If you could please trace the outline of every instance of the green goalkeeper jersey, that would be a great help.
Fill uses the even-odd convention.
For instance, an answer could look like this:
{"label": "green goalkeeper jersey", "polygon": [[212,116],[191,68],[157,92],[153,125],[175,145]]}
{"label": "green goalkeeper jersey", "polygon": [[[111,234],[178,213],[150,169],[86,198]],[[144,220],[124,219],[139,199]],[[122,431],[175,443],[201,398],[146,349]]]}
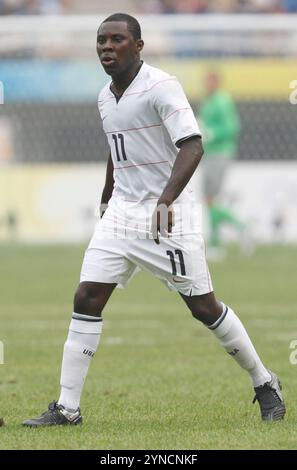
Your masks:
{"label": "green goalkeeper jersey", "polygon": [[232,157],[236,155],[240,128],[240,123],[239,116],[232,98],[227,92],[218,89],[216,92],[206,98],[202,104],[199,113],[199,115],[202,121],[202,127],[205,132],[205,136],[204,145],[206,157],[222,154]]}

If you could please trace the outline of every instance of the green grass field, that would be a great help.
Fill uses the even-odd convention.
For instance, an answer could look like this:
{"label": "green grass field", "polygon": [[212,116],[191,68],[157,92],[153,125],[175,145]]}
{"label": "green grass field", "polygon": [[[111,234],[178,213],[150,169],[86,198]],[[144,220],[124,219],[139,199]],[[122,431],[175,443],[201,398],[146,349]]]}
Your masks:
{"label": "green grass field", "polygon": [[70,319],[73,292],[76,287],[84,248],[80,246],[36,247],[0,246],[0,337],[5,347],[5,364],[0,366],[0,417],[4,416],[5,426],[0,427],[0,449],[273,449],[296,449],[297,397],[297,367],[289,363],[290,342],[297,338],[297,307],[296,284],[297,247],[260,247],[252,258],[243,258],[234,249],[223,263],[212,265],[211,269],[217,296],[233,307],[244,322],[265,364],[279,374],[284,386],[284,394],[287,404],[287,415],[283,422],[261,423],[258,404],[252,405],[253,393],[249,377],[221,348],[211,333],[191,316],[177,294],[168,292],[163,285],[146,274],[135,276],[128,289],[116,291],[105,311],[104,331],[98,352],[91,366],[81,403],[84,426],[35,429],[22,428],[21,423],[23,419],[34,416],[45,410],[49,401],[58,397],[61,354]]}

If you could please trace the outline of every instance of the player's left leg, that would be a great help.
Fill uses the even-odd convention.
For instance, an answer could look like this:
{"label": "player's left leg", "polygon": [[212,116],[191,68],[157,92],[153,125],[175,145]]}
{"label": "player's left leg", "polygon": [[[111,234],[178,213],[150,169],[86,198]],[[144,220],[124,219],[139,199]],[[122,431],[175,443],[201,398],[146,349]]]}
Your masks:
{"label": "player's left leg", "polygon": [[258,355],[242,323],[232,309],[217,301],[213,292],[204,295],[188,296],[180,294],[190,310],[193,316],[204,324],[210,329],[227,352],[230,355],[237,361],[240,366],[248,372],[252,380],[256,395],[255,399],[259,401],[261,411],[262,419],[269,421],[283,419],[285,412],[285,407],[280,390],[280,384],[278,378],[272,373],[266,369]]}

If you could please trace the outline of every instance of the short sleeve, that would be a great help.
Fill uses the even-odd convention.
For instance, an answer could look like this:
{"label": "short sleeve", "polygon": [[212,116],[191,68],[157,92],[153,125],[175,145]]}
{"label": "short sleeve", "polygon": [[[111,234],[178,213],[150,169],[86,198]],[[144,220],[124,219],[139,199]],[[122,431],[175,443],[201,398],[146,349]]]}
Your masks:
{"label": "short sleeve", "polygon": [[178,146],[180,142],[188,138],[196,135],[201,137],[201,133],[192,109],[181,86],[175,77],[173,77],[157,84],[154,88],[154,106],[168,132],[173,143]]}

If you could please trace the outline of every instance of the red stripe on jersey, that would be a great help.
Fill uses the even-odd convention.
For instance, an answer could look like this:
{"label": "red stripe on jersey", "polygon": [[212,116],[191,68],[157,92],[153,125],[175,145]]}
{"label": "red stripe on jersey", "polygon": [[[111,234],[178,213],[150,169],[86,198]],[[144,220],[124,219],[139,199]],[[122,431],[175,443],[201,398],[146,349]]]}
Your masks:
{"label": "red stripe on jersey", "polygon": [[143,90],[139,92],[133,92],[125,94],[124,92],[123,96],[128,96],[136,94],[142,94],[146,93],[152,89],[159,84],[170,80],[174,80],[176,79],[172,77],[167,79],[161,80],[155,83],[149,88],[145,90]]}
{"label": "red stripe on jersey", "polygon": [[[141,199],[141,203],[142,201],[151,200],[155,200],[160,198],[156,197],[149,197],[151,198],[147,198]],[[124,199],[124,201],[129,202],[139,202],[139,200],[132,200]]]}
{"label": "red stripe on jersey", "polygon": [[168,160],[164,160],[164,161],[153,162],[138,164],[125,166],[123,167],[114,167],[114,170],[122,170],[128,168],[141,166],[152,165],[164,163],[168,163]]}
{"label": "red stripe on jersey", "polygon": [[184,110],[188,110],[192,108],[188,107],[184,107],[186,108],[181,108],[174,111],[169,114],[163,121],[163,122],[165,121],[174,114],[178,112]]}
{"label": "red stripe on jersey", "polygon": [[155,125],[151,125],[138,128],[132,128],[117,130],[115,130],[111,131],[105,133],[107,134],[117,133],[121,132],[132,131],[137,131],[149,128],[156,127],[161,127],[161,124],[153,124]]}
{"label": "red stripe on jersey", "polygon": [[115,98],[114,96],[114,95],[107,98],[102,100],[98,100],[98,103],[103,103],[111,100]]}
{"label": "red stripe on jersey", "polygon": [[[133,92],[127,93],[124,92],[122,96],[121,95],[121,99],[127,96],[138,94],[142,94],[146,93],[151,90],[156,86],[161,83],[171,80],[176,80],[174,77],[166,79],[162,80],[161,80],[155,83],[149,88],[148,89],[137,92]],[[111,98],[111,96],[107,98],[100,100],[97,101],[100,103],[102,103],[109,100],[114,99],[114,94]]]}

